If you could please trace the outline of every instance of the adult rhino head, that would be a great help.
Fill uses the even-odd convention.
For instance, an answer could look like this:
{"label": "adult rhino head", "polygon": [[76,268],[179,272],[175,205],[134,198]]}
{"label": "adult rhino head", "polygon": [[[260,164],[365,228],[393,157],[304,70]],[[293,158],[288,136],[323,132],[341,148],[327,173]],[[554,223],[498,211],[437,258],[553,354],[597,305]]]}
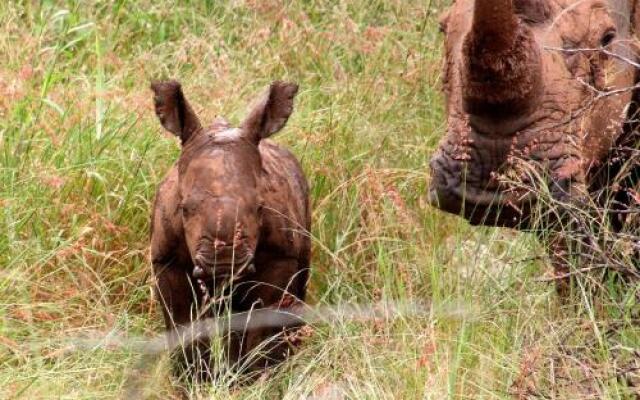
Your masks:
{"label": "adult rhino head", "polygon": [[620,135],[634,107],[630,107],[638,72],[634,65],[637,55],[633,43],[636,9],[636,0],[457,0],[442,18],[446,56],[443,75],[448,130],[431,162],[433,180],[430,192],[431,203],[448,212],[462,215],[472,223],[527,228],[531,211],[536,200],[534,176],[544,176],[553,197],[561,199],[575,198],[586,194],[593,171],[601,164]]}

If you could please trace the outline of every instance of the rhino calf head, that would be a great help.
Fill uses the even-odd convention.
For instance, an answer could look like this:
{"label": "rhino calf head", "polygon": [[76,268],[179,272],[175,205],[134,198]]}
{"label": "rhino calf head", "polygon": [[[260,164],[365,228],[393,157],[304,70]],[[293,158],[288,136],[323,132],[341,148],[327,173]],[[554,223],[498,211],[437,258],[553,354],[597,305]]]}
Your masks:
{"label": "rhino calf head", "polygon": [[258,145],[261,141],[282,129],[293,111],[293,101],[298,89],[296,84],[275,82],[239,127],[233,129],[225,119],[219,119],[207,128],[203,128],[197,116],[185,98],[179,83],[170,81],[152,84],[156,114],[164,128],[181,139],[182,152],[177,164],[178,170],[178,210],[184,237],[193,265],[193,275],[197,278],[214,277],[219,281],[254,270],[253,263],[259,238],[263,208],[263,201],[260,191],[262,161]]}
{"label": "rhino calf head", "polygon": [[456,0],[442,18],[442,30],[445,35],[445,58],[443,76],[443,88],[446,100],[447,132],[431,162],[432,180],[430,202],[445,211],[461,215],[475,224],[525,227],[536,199],[534,180],[541,177],[556,198],[566,199],[586,194],[590,173],[606,156],[613,143],[622,132],[636,79],[636,70],[630,61],[637,59],[632,42],[636,2],[628,0]]}

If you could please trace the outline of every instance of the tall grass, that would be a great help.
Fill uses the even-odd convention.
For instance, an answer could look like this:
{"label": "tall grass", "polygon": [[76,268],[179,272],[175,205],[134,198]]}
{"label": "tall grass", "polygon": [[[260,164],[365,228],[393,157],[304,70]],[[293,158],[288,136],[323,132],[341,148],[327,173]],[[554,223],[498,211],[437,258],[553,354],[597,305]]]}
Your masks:
{"label": "tall grass", "polygon": [[561,302],[550,284],[539,280],[552,267],[537,239],[509,231],[470,227],[425,205],[428,159],[443,131],[443,110],[439,93],[440,47],[437,18],[446,1],[184,1],[0,2],[0,288],[0,398],[127,398],[132,380],[147,398],[169,398],[176,395],[170,383],[167,357],[140,364],[141,355],[129,349],[102,345],[73,352],[73,342],[85,338],[98,343],[106,337],[153,336],[162,330],[161,317],[151,293],[148,248],[150,207],[156,187],[180,151],[175,139],[163,135],[152,111],[148,82],[159,77],[178,78],[204,122],[222,114],[236,123],[255,94],[274,79],[291,79],[302,86],[294,114],[286,130],[275,139],[293,150],[301,161],[312,185],[314,249],[309,304],[321,306],[384,301],[428,303],[446,312],[313,324],[311,334],[295,357],[252,386],[237,388],[233,376],[193,397],[248,399],[279,398],[291,399],[594,398],[628,399],[633,394],[635,352],[640,342],[633,320],[636,314],[636,290],[622,288],[613,305],[586,292]]}

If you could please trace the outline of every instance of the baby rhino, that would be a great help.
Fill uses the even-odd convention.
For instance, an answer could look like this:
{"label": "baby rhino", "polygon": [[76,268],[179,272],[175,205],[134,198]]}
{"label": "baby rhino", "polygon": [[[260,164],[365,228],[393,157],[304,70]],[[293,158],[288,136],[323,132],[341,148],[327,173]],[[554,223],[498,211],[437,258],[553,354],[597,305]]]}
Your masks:
{"label": "baby rhino", "polygon": [[[156,113],[164,128],[180,138],[182,145],[181,155],[158,189],[152,219],[151,249],[157,296],[163,308],[167,329],[174,333],[173,339],[185,336],[174,334],[198,318],[220,314],[225,308],[219,303],[225,303],[227,312],[249,312],[260,308],[287,309],[304,300],[310,257],[310,211],[308,185],[299,163],[290,152],[267,139],[284,127],[293,110],[293,103],[298,87],[293,83],[274,82],[239,127],[234,128],[222,118],[205,128],[187,101],[178,82],[168,81],[152,84]],[[287,330],[271,321],[265,326],[231,330],[223,343],[227,365],[244,371],[254,371],[284,359],[290,347],[286,340]],[[181,377],[198,381],[209,379],[214,371],[208,338],[198,337],[195,341],[184,341],[174,353],[176,370]]]}

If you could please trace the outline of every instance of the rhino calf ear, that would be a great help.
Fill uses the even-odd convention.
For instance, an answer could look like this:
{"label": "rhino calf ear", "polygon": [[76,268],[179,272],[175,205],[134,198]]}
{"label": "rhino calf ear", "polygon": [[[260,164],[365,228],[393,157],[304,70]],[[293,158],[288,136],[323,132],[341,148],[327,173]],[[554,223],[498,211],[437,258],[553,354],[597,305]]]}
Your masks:
{"label": "rhino calf ear", "polygon": [[241,126],[243,133],[248,139],[257,144],[261,140],[269,137],[282,129],[286,124],[293,111],[293,107],[294,99],[298,91],[298,85],[293,83],[277,81],[271,84],[269,88],[250,113]]}
{"label": "rhino calf ear", "polygon": [[201,129],[201,124],[197,116],[187,101],[183,93],[180,82],[172,80],[171,81],[155,82],[151,83],[151,88],[154,93],[154,104],[156,114],[164,128],[180,138],[184,145],[194,133]]}

